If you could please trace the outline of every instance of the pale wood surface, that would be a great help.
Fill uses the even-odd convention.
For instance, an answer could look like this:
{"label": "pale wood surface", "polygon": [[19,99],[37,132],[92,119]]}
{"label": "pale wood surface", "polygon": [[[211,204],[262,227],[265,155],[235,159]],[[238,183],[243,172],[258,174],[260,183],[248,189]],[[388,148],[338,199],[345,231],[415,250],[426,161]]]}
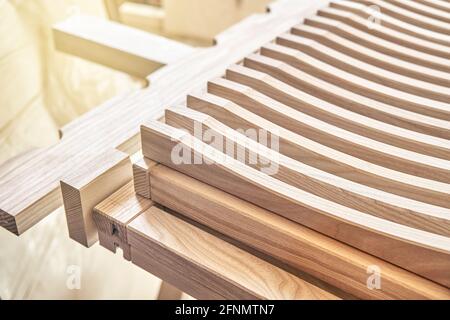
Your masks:
{"label": "pale wood surface", "polygon": [[94,222],[92,215],[95,206],[105,199],[132,179],[131,163],[128,155],[118,151],[113,150],[113,152],[108,152],[92,161],[84,167],[79,169],[71,174],[66,175],[61,182],[61,189],[70,237],[84,246],[89,247],[96,243],[98,239],[97,229]]}
{"label": "pale wood surface", "polygon": [[128,27],[115,22],[111,22],[103,19],[89,16],[75,15],[53,27],[55,45],[58,50],[90,60],[144,79],[151,73],[167,64],[175,62],[194,52],[193,47],[156,35]]}
{"label": "pale wood surface", "polygon": [[[222,139],[224,143],[211,143],[212,146],[221,151],[225,142],[232,144],[241,151],[228,155],[243,163],[260,171],[273,169],[268,173],[272,177],[310,193],[350,208],[381,218],[414,228],[450,237],[450,210],[414,201],[361,185],[317,169],[280,154],[249,138],[242,134],[238,133],[211,117],[199,112],[185,108],[166,109],[165,123],[173,127],[185,130],[194,136],[199,127],[218,139]],[[208,138],[196,137],[204,142],[208,143]]]}
{"label": "pale wood surface", "polygon": [[398,0],[387,0],[385,1],[397,6],[424,16],[450,24],[450,16],[444,12],[441,11],[427,5],[420,4],[413,1]]}
{"label": "pale wood surface", "polygon": [[[119,96],[87,113],[73,122],[72,128],[78,128],[56,145],[40,150],[32,160],[12,171],[6,171],[0,167],[0,213],[2,226],[21,234],[62,204],[59,192],[59,181],[68,173],[75,172],[89,163],[88,158],[94,158],[111,149],[124,144],[139,132],[139,125],[144,121],[161,117],[164,109],[169,105],[180,102],[190,91],[203,86],[207,80],[221,75],[227,66],[240,60],[246,55],[258,49],[261,45],[270,41],[280,34],[302,21],[302,17],[325,5],[327,1],[302,2],[299,6],[297,0],[283,0],[283,4],[296,3],[289,11],[274,10],[267,14],[259,15],[226,42],[220,43],[214,47],[195,52],[181,61],[166,67],[149,77],[149,81],[153,84],[151,88]],[[22,213],[31,222],[27,225],[18,226],[15,220]]]}
{"label": "pale wood surface", "polygon": [[[433,234],[393,223],[340,205],[289,185],[243,164],[236,160],[218,152],[210,146],[204,144],[187,133],[153,120],[142,127],[143,154],[147,157],[241,198],[339,240],[442,284],[449,286],[450,242],[449,238]],[[177,145],[190,150],[189,154],[200,157],[205,160],[200,164],[173,163],[172,152]],[[364,238],[364,242],[359,241]]]}
{"label": "pale wood surface", "polygon": [[129,182],[119,190],[97,205],[92,213],[99,235],[100,244],[115,253],[117,247],[121,247],[125,259],[131,260],[131,250],[128,241],[126,228],[129,223],[140,214],[152,206],[153,202],[136,194],[133,186],[133,182]]}
{"label": "pale wood surface", "polygon": [[128,227],[128,236],[132,250],[132,262],[142,268],[172,283],[176,284],[178,288],[198,299],[337,299],[337,297],[267,262],[207,233],[202,230],[167,213],[153,206],[130,223]]}
{"label": "pale wood surface", "polygon": [[[248,245],[286,263],[295,268],[306,271],[310,274],[360,298],[373,299],[412,299],[416,298],[445,299],[449,298],[449,291],[431,282],[339,242],[272,213],[238,198],[162,165],[158,165],[151,170],[152,184],[152,198],[157,202],[184,215]],[[381,269],[383,282],[381,290],[369,290],[366,284],[368,276],[367,267],[377,265]]]}
{"label": "pale wood surface", "polygon": [[156,163],[146,158],[142,157],[137,160],[138,161],[133,162],[133,177],[134,189],[137,194],[145,198],[149,199],[151,198],[150,193],[150,187],[149,189],[150,182],[149,171]]}
{"label": "pale wood surface", "polygon": [[443,11],[446,12],[450,13],[450,3],[445,1],[446,0],[413,0],[417,2]]}
{"label": "pale wood surface", "polygon": [[[212,116],[227,125],[237,130],[265,130],[269,135],[268,139],[277,139],[280,153],[309,165],[355,182],[369,186],[412,199],[444,207],[450,208],[448,201],[449,193],[444,191],[446,185],[385,168],[357,158],[306,138],[304,133],[297,134],[265,119],[266,113],[260,112],[265,108],[260,108],[257,96],[247,93],[252,92],[250,88],[236,84],[225,79],[217,79],[209,82],[208,91],[218,96],[207,94],[188,96],[187,105],[191,108]],[[220,96],[232,99],[238,104],[219,97]]]}

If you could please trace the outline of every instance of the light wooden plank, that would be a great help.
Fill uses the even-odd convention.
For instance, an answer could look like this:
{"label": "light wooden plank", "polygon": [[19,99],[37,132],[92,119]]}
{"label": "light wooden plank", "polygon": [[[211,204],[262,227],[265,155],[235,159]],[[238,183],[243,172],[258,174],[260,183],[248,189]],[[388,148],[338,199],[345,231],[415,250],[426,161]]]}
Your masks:
{"label": "light wooden plank", "polygon": [[144,157],[140,157],[139,159],[133,163],[133,173],[134,189],[137,194],[145,198],[149,199],[151,198],[150,193],[150,187],[149,189],[150,182],[149,171],[156,163]]}
{"label": "light wooden plank", "polygon": [[101,202],[132,179],[131,163],[128,155],[115,150],[111,150],[100,157],[91,160],[84,168],[80,168],[76,171],[68,173],[61,182],[61,187],[64,205],[70,237],[84,246],[89,247],[96,243],[98,239],[98,233],[92,215],[95,206]]}
{"label": "light wooden plank", "polygon": [[254,299],[337,299],[337,297],[244,251],[193,226],[153,206],[130,223],[128,227],[128,236],[132,251],[132,259],[133,263],[174,285],[191,296],[200,299],[233,299],[237,300]]}
{"label": "light wooden plank", "polygon": [[427,29],[447,35],[450,35],[450,25],[440,21],[424,16],[402,8],[386,1],[378,0],[354,0],[354,1],[362,3],[369,5],[375,5],[379,7],[383,12],[396,18],[404,21],[421,27]]}
{"label": "light wooden plank", "polygon": [[40,150],[31,160],[13,170],[8,170],[0,166],[0,221],[1,225],[20,234],[62,205],[59,188],[59,181],[68,173],[74,172],[86,166],[88,162],[110,149],[125,145],[139,133],[139,125],[146,120],[160,118],[168,105],[177,104],[184,100],[188,93],[204,86],[209,79],[220,76],[228,65],[238,62],[246,55],[256,50],[261,46],[300,22],[304,12],[324,6],[328,1],[302,2],[300,6],[297,0],[289,0],[284,3],[291,3],[291,11],[275,11],[260,16],[229,41],[207,49],[197,51],[180,61],[152,74],[148,79],[152,84],[151,88],[119,96],[103,104],[75,120],[70,127],[73,131],[54,146]]}
{"label": "light wooden plank", "polygon": [[393,30],[439,44],[446,46],[450,46],[450,37],[439,33],[428,30],[392,17],[383,13],[383,11],[375,7],[370,7],[363,4],[357,3],[350,1],[341,1],[337,2],[330,2],[330,7],[354,13],[365,19],[371,19],[372,27],[377,27],[376,23],[380,23],[384,26]]}
{"label": "light wooden plank", "polygon": [[[450,76],[448,73],[439,71],[396,58],[396,57],[382,53],[361,45],[356,42],[350,41],[331,32],[323,29],[312,27],[308,25],[301,24],[296,26],[291,30],[292,34],[304,37],[318,42],[328,47],[360,60],[364,61],[372,65],[406,76],[441,86],[450,87]],[[284,37],[283,39],[278,39],[278,43],[288,46],[296,45]]]}
{"label": "light wooden plank", "polygon": [[128,242],[127,231],[127,225],[143,212],[153,206],[153,202],[147,199],[135,194],[133,183],[131,181],[100,203],[94,207],[93,218],[98,229],[100,245],[115,253],[118,246],[122,249],[124,258],[131,261],[131,249]]}
{"label": "light wooden plank", "polygon": [[[433,234],[394,223],[351,209],[296,188],[241,163],[194,138],[187,133],[153,120],[142,127],[143,155],[151,159],[252,203],[343,242],[446,286],[450,286],[450,238]],[[191,157],[190,161],[181,161],[173,155],[181,153],[180,149]],[[195,159],[202,159],[201,164],[195,164]]]}
{"label": "light wooden plank", "polygon": [[377,25],[376,28],[370,28],[368,24],[369,22],[363,18],[351,12],[339,10],[332,8],[326,8],[319,10],[318,15],[321,16],[339,21],[372,35],[393,43],[395,43],[411,49],[419,51],[443,59],[442,61],[448,60],[450,57],[450,48],[446,46],[438,44],[387,28],[382,25]]}
{"label": "light wooden plank", "polygon": [[419,3],[423,4],[427,6],[432,7],[439,10],[450,13],[450,3],[445,1],[446,0],[413,0]]}
{"label": "light wooden plank", "polygon": [[[265,130],[268,135],[267,140],[272,141],[272,139],[278,141],[280,153],[309,165],[349,180],[412,199],[444,207],[450,208],[448,201],[449,193],[443,192],[445,185],[416,177],[373,164],[330,148],[305,137],[303,133],[297,134],[263,118],[265,116],[264,107],[260,107],[260,102],[255,95],[246,94],[249,88],[223,79],[217,79],[209,82],[209,91],[219,96],[207,94],[201,95],[189,95],[187,105],[191,108],[202,112],[211,116],[236,130]],[[230,97],[242,106],[246,106],[248,110],[228,100],[220,98],[217,96]]]}
{"label": "light wooden plank", "polygon": [[[211,186],[159,164],[151,170],[152,184],[152,196],[155,201],[192,219],[288,264],[294,268],[302,270],[343,290],[363,299],[448,299],[450,291],[420,277],[323,235],[247,202]],[[367,289],[368,270],[369,266],[378,266],[381,272],[382,282],[381,288],[373,290]]]}
{"label": "light wooden plank", "polygon": [[55,45],[58,50],[101,64],[143,79],[156,70],[166,65],[177,61],[192,53],[195,49],[187,45],[153,34],[125,26],[121,24],[90,16],[75,15],[53,27]]}
{"label": "light wooden plank", "polygon": [[[362,136],[310,116],[302,110],[315,104],[315,100],[301,91],[263,73],[236,64],[227,70],[226,78],[233,81],[249,86],[265,95],[260,98],[266,102],[259,105],[265,112],[263,116],[270,121],[274,122],[285,128],[297,133],[303,133],[311,139],[335,149],[375,164],[416,176],[445,183],[450,183],[450,161],[428,156],[400,148]],[[255,67],[247,57],[244,64]]]}
{"label": "light wooden plank", "polygon": [[[450,209],[438,207],[401,197],[341,178],[337,176],[307,165],[278,153],[278,146],[270,147],[269,142],[264,145],[253,140],[205,114],[186,108],[172,108],[166,110],[165,122],[169,125],[176,128],[185,130],[198,139],[212,146],[221,152],[225,152],[229,156],[272,177],[317,196],[371,215],[407,226],[425,231],[450,237]],[[229,148],[230,143],[234,148]]]}
{"label": "light wooden plank", "polygon": [[437,70],[438,71],[450,72],[450,67],[447,60],[433,55],[427,54],[423,52],[403,46],[397,44],[372,35],[339,21],[320,16],[311,17],[305,18],[305,24],[311,26],[323,29],[334,33],[349,40],[372,49],[397,58],[416,64]]}
{"label": "light wooden plank", "polygon": [[444,22],[450,25],[450,17],[449,15],[434,8],[418,3],[413,2],[415,1],[395,0],[396,1],[390,0],[385,1],[402,8],[409,11],[419,14],[419,15],[428,17],[432,19]]}

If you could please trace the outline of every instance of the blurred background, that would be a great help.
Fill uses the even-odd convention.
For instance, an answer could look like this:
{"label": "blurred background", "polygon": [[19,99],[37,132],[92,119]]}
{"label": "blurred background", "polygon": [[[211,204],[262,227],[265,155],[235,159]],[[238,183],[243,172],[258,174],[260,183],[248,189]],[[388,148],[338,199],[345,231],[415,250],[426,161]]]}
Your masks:
{"label": "blurred background", "polygon": [[[0,164],[31,150],[58,142],[60,128],[82,114],[119,94],[143,87],[143,80],[58,52],[54,48],[51,26],[76,14],[86,14],[118,22],[149,32],[159,34],[195,46],[208,46],[213,44],[214,36],[250,14],[264,12],[269,0],[137,0],[133,1],[115,0],[0,0]],[[123,259],[120,254],[115,255],[98,246],[88,250],[69,239],[63,210],[59,209],[19,238],[0,228],[0,299],[156,299],[161,281]],[[80,284],[73,285],[74,275],[79,276]]]}

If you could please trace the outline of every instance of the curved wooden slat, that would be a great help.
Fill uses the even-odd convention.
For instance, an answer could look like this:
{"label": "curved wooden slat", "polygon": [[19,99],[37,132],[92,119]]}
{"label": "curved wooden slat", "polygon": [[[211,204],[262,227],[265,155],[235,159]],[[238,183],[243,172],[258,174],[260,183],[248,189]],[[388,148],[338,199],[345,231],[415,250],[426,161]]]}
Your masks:
{"label": "curved wooden slat", "polygon": [[[450,209],[438,207],[401,197],[341,178],[307,165],[278,153],[278,146],[268,148],[264,145],[238,132],[207,115],[187,108],[173,108],[166,110],[165,121],[170,126],[185,130],[198,139],[206,143],[249,166],[266,173],[275,178],[305,191],[323,198],[371,215],[414,228],[449,237],[450,233]],[[232,150],[225,149],[230,144],[234,146]],[[266,134],[264,131],[258,134]]]}
{"label": "curved wooden slat", "polygon": [[306,18],[304,22],[307,25],[327,30],[356,43],[391,56],[416,64],[437,70],[450,73],[450,67],[445,59],[444,59],[399,45],[371,35],[345,24],[345,23],[339,21],[318,16]]}
{"label": "curved wooden slat", "polygon": [[[443,285],[450,286],[450,239],[386,221],[334,203],[298,189],[249,167],[234,159],[218,153],[217,150],[205,144],[186,133],[156,121],[152,121],[141,128],[144,156],[153,160],[234,195],[315,230],[407,269]],[[175,147],[189,150],[189,154],[204,160],[202,164],[184,163],[175,164],[171,156]]]}
{"label": "curved wooden slat", "polygon": [[385,1],[379,0],[353,0],[353,1],[370,5],[375,5],[379,7],[383,12],[391,16],[404,21],[421,27],[427,29],[447,35],[450,35],[450,26],[444,22],[429,18],[404,9],[393,4]]}
{"label": "curved wooden slat", "polygon": [[331,2],[330,5],[333,8],[347,11],[356,14],[365,19],[371,19],[371,28],[378,28],[376,24],[378,22],[387,28],[413,36],[418,38],[436,43],[441,45],[450,46],[450,36],[428,30],[392,17],[386,14],[384,14],[382,10],[378,10],[378,8],[373,7],[362,4],[343,0],[345,1]]}
{"label": "curved wooden slat", "polygon": [[[150,171],[152,195],[154,201],[214,230],[232,238],[289,265],[297,270],[301,270],[309,274],[359,298],[368,299],[448,299],[450,294],[447,289],[398,267],[339,242],[247,202],[211,186],[162,165],[159,165]],[[382,271],[382,286],[376,290],[367,289],[367,268],[377,265]]]}
{"label": "curved wooden slat", "polygon": [[444,59],[450,59],[450,47],[438,44],[399,32],[385,27],[381,24],[376,24],[375,28],[370,26],[372,22],[361,17],[351,12],[330,8],[325,8],[318,11],[318,15],[321,16],[339,21],[372,35],[383,39],[390,42],[394,43]]}
{"label": "curved wooden slat", "polygon": [[[376,83],[354,75],[318,60],[313,57],[302,52],[287,48],[281,47],[278,51],[289,52],[290,64],[294,64],[296,69],[304,70],[305,72],[325,81],[341,87],[372,99],[417,113],[447,121],[450,121],[450,104],[436,101],[414,95],[382,85]],[[277,60],[265,58],[266,61],[272,60],[274,64],[282,65],[282,62],[276,62]]]}
{"label": "curved wooden slat", "polygon": [[277,44],[290,43],[290,47],[303,52],[332,66],[366,79],[373,82],[426,98],[435,100],[447,103],[450,102],[450,88],[432,84],[394,73],[353,58],[333,49],[322,45],[313,40],[307,39],[291,34],[283,34],[276,39]]}
{"label": "curved wooden slat", "polygon": [[437,182],[416,177],[373,164],[326,146],[308,138],[307,132],[297,134],[263,118],[265,109],[259,105],[264,102],[259,99],[260,95],[250,88],[228,80],[220,78],[208,82],[208,91],[213,94],[193,95],[188,96],[187,105],[191,108],[209,115],[236,130],[264,130],[268,133],[268,137],[265,141],[275,139],[279,144],[280,153],[314,167],[349,180],[415,200],[443,207],[450,208],[450,204],[447,200],[450,193],[444,191],[445,185]]}
{"label": "curved wooden slat", "polygon": [[[292,34],[304,37],[315,41],[353,57],[373,65],[405,76],[414,78],[423,81],[446,87],[450,87],[450,74],[405,61],[397,58],[393,56],[382,53],[348,40],[329,31],[301,24],[296,26],[291,30]],[[286,45],[291,42],[286,41],[281,44]]]}
{"label": "curved wooden slat", "polygon": [[450,3],[442,0],[412,0],[414,1],[421,4],[446,12],[450,13]]}
{"label": "curved wooden slat", "polygon": [[314,98],[278,80],[258,71],[239,66],[232,66],[227,70],[226,78],[233,81],[247,85],[271,98],[265,104],[261,104],[260,108],[266,108],[264,117],[294,132],[301,132],[308,131],[311,139],[346,153],[370,162],[399,171],[448,184],[450,180],[450,162],[444,160],[423,155],[373,140],[351,132],[310,116],[301,111],[316,103]]}
{"label": "curved wooden slat", "polygon": [[385,1],[402,8],[406,10],[414,12],[420,15],[424,16],[450,24],[450,15],[445,13],[440,10],[435,10],[437,9],[418,3],[413,2],[415,1],[395,0],[385,0]]}

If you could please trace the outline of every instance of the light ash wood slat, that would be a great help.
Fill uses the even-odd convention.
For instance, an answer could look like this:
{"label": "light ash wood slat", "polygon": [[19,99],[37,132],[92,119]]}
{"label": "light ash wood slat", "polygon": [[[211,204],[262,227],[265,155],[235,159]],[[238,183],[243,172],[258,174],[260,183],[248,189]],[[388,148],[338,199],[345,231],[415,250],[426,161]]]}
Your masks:
{"label": "light ash wood slat", "polygon": [[0,167],[0,222],[3,227],[20,234],[62,205],[59,187],[59,182],[66,174],[86,166],[90,159],[95,158],[108,150],[125,145],[139,133],[139,125],[149,119],[158,119],[163,115],[163,111],[168,105],[177,104],[184,100],[188,93],[203,86],[210,79],[221,75],[227,66],[240,60],[246,55],[258,49],[261,45],[270,41],[278,35],[301,22],[301,18],[305,13],[325,5],[328,1],[303,2],[299,4],[297,0],[283,0],[283,5],[290,5],[290,11],[276,10],[268,14],[263,14],[254,19],[225,43],[218,43],[217,46],[197,51],[183,60],[168,66],[152,74],[148,79],[152,84],[151,88],[119,96],[107,102],[78,118],[71,125],[72,131],[54,146],[40,150],[32,160],[12,171]]}
{"label": "light ash wood slat", "polygon": [[[322,62],[302,52],[289,48],[277,47],[277,50],[270,50],[270,52],[281,52],[282,54],[277,54],[278,57],[288,58],[289,64],[293,65],[302,72],[302,71],[322,80],[328,82],[372,99],[401,108],[445,121],[450,122],[450,104],[448,103],[435,101],[431,99],[424,98],[391,88],[385,85],[380,85],[372,81],[367,80],[344,71]],[[266,46],[261,49],[262,52],[269,52],[263,49],[270,46]],[[278,62],[279,66],[284,64]],[[251,56],[256,58],[256,55]],[[271,59],[264,59],[268,61]]]}
{"label": "light ash wood slat", "polygon": [[432,19],[441,21],[450,24],[450,17],[448,14],[436,9],[429,6],[413,2],[415,1],[395,0],[396,1],[390,0],[385,1],[404,9]]}
{"label": "light ash wood slat", "polygon": [[[279,69],[290,70],[288,74],[295,73],[300,80],[295,81],[296,87],[307,93],[326,101],[336,106],[340,109],[348,110],[341,113],[355,121],[363,122],[372,127],[383,127],[383,131],[393,132],[397,132],[397,135],[402,135],[401,132],[409,136],[409,139],[421,141],[426,144],[431,144],[436,147],[446,149],[447,144],[446,142],[450,137],[450,121],[441,120],[396,107],[377,101],[341,87],[329,81],[325,81],[307,72],[310,68],[303,68],[303,62],[299,62],[300,57],[298,57],[297,52],[283,46],[273,44],[269,44],[261,48],[260,53],[269,58],[259,57],[252,60],[259,60],[264,65],[277,65]],[[439,155],[433,152],[432,156],[445,157],[446,153]],[[279,38],[279,41],[286,43],[286,38]],[[293,43],[289,42],[293,47],[297,42]],[[416,148],[412,151],[418,151]],[[292,67],[296,67],[295,71]]]}
{"label": "light ash wood slat", "polygon": [[380,23],[387,28],[415,37],[442,45],[446,46],[450,46],[450,36],[448,36],[422,28],[417,26],[397,19],[383,13],[383,10],[379,10],[378,8],[368,6],[363,4],[355,3],[351,1],[340,1],[338,2],[331,2],[330,7],[354,13],[365,19],[371,19],[372,24],[371,27],[376,28],[378,27],[374,23]]}
{"label": "light ash wood slat", "polygon": [[148,159],[142,157],[133,163],[133,175],[134,189],[137,194],[145,198],[149,199],[151,198],[150,193],[150,189],[149,187],[150,183],[149,170],[157,164]]}
{"label": "light ash wood slat", "polygon": [[[446,289],[439,286],[420,277],[323,235],[238,198],[162,165],[158,165],[150,171],[152,182],[151,187],[153,200],[194,220],[286,263],[294,268],[302,270],[343,290],[363,299],[448,299],[450,292]],[[379,290],[369,290],[366,283],[368,275],[367,268],[374,265],[378,266],[382,273],[383,284]]]}
{"label": "light ash wood slat", "polygon": [[274,300],[283,299],[338,299],[337,297],[323,290],[234,246],[153,206],[131,222],[128,226],[128,237],[132,252],[132,262],[140,267],[174,285],[181,290],[198,299],[270,299]]}
{"label": "light ash wood slat", "polygon": [[131,249],[128,242],[127,231],[127,225],[143,212],[153,206],[153,202],[136,194],[134,190],[133,183],[131,181],[96,206],[93,212],[93,219],[98,230],[100,245],[115,253],[117,247],[122,248],[124,259],[131,261]]}
{"label": "light ash wood slat", "polygon": [[[259,105],[265,110],[263,117],[284,127],[296,133],[307,134],[309,138],[332,148],[378,165],[427,179],[443,182],[443,186],[448,190],[450,179],[450,162],[448,161],[416,153],[367,138],[310,116],[301,111],[316,102],[302,92],[278,80],[258,71],[237,65],[229,68],[226,74],[227,79],[246,85],[267,96],[267,98],[261,97],[266,102]],[[247,57],[245,63],[250,66]]]}
{"label": "light ash wood slat", "polygon": [[[328,47],[365,62],[392,72],[423,81],[446,87],[450,87],[450,74],[405,61],[397,58],[393,56],[382,53],[361,45],[356,42],[350,41],[329,31],[302,24],[296,26],[291,30],[292,34],[304,37],[318,42]],[[293,43],[285,40],[283,43],[285,45]]]}
{"label": "light ash wood slat", "polygon": [[427,29],[447,35],[450,35],[450,26],[444,22],[429,18],[422,15],[417,14],[409,10],[406,10],[391,3],[385,1],[379,0],[353,0],[356,2],[362,3],[370,5],[375,5],[379,7],[383,12],[396,18],[404,21],[421,27]]}
{"label": "light ash wood slat", "polygon": [[[246,94],[249,88],[237,84],[224,79],[217,79],[209,82],[209,92],[219,95],[189,95],[187,105],[191,108],[209,115],[236,130],[265,130],[268,134],[268,140],[276,139],[279,143],[280,153],[302,162],[346,179],[415,200],[440,206],[450,208],[448,201],[449,193],[443,192],[442,184],[419,178],[372,164],[328,147],[306,138],[301,134],[297,134],[273,123],[256,114],[260,112],[264,117],[264,108],[259,107],[260,102],[256,96]],[[218,96],[229,97],[241,105],[246,106],[247,110],[228,100],[220,98]]]}
{"label": "light ash wood slat", "polygon": [[[407,226],[429,232],[450,237],[450,210],[441,207],[437,207],[400,197],[359,184],[355,183],[304,164],[278,153],[278,150],[270,149],[259,143],[237,132],[211,117],[202,113],[186,108],[172,108],[166,110],[165,122],[169,125],[176,128],[185,130],[198,139],[212,146],[222,152],[230,143],[234,146],[233,151],[226,150],[227,155],[255,169],[268,174],[277,179],[307,192],[350,208],[381,218]],[[214,137],[212,142],[210,136]]]}
{"label": "light ash wood slat", "polygon": [[448,61],[450,57],[450,49],[449,47],[425,40],[400,32],[387,28],[382,25],[378,25],[374,28],[369,27],[369,21],[351,12],[339,10],[334,8],[325,8],[318,11],[318,15],[321,16],[339,21],[372,35],[393,43],[394,43],[437,57],[441,58],[442,61]]}
{"label": "light ash wood slat", "polygon": [[121,24],[92,16],[75,15],[53,27],[55,45],[58,50],[101,64],[143,79],[156,70],[168,64],[173,63],[193,53],[195,49],[187,45],[153,34],[125,26]]}
{"label": "light ash wood slat", "polygon": [[[359,212],[313,195],[298,189],[251,168],[223,154],[221,155],[214,149],[184,132],[155,121],[142,127],[143,152],[144,156],[241,198],[353,246],[443,285],[450,286],[450,239],[400,225]],[[173,164],[172,152],[176,146],[188,148],[190,154],[202,156],[206,163],[199,164]],[[426,266],[425,261],[430,262]]]}
{"label": "light ash wood slat", "polygon": [[[447,103],[450,101],[450,88],[432,84],[394,73],[353,58],[314,41],[290,34],[285,34],[280,36],[276,40],[277,44],[289,43],[291,48],[302,52],[338,69],[343,70],[354,75],[379,84],[415,95]],[[294,51],[289,51],[294,55]]]}
{"label": "light ash wood slat", "polygon": [[87,247],[90,247],[98,241],[98,235],[92,215],[95,206],[105,199],[132,179],[131,163],[128,155],[115,150],[113,150],[92,161],[87,166],[65,176],[61,183],[61,188],[64,206],[66,215],[70,238]]}
{"label": "light ash wood slat", "polygon": [[437,0],[414,0],[414,1],[434,8],[446,12],[450,13],[450,3],[449,3],[444,0],[445,1]]}
{"label": "light ash wood slat", "polygon": [[445,59],[403,46],[388,41],[357,29],[340,21],[330,19],[320,16],[313,17],[309,17],[305,19],[305,24],[314,27],[320,28],[331,32],[359,44],[388,55],[419,65],[448,73],[450,73],[450,67]]}

